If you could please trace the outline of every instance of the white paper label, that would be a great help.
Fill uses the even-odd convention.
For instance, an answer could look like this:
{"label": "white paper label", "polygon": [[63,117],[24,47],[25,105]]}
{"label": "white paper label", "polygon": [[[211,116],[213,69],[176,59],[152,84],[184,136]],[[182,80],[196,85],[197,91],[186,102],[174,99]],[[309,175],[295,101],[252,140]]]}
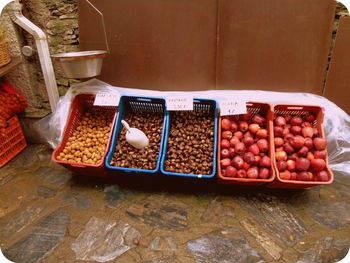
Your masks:
{"label": "white paper label", "polygon": [[247,112],[246,102],[244,101],[226,100],[224,100],[220,102],[220,115],[222,116],[233,115],[246,114]]}
{"label": "white paper label", "polygon": [[167,110],[172,111],[189,111],[193,110],[193,97],[189,96],[171,96],[166,99]]}
{"label": "white paper label", "polygon": [[94,104],[94,106],[118,106],[120,98],[120,94],[117,92],[108,93],[98,92],[95,97]]}

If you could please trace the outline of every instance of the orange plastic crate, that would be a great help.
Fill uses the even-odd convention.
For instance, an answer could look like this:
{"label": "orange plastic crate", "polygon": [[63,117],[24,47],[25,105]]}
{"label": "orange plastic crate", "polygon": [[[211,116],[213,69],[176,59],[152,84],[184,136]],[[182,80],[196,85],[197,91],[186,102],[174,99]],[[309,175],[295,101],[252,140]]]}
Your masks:
{"label": "orange plastic crate", "polygon": [[11,118],[10,118],[8,122],[9,124],[8,126],[3,133],[0,134],[0,168],[2,167],[12,159],[24,149],[27,145],[21,126],[18,118],[16,115]]}
{"label": "orange plastic crate", "polygon": [[[300,116],[308,114],[312,114],[315,116],[315,120],[313,123],[313,127],[317,128],[321,138],[326,138],[323,126],[324,114],[324,109],[319,106],[297,105],[287,105],[281,104],[279,105],[275,105],[273,110],[275,115],[283,115]],[[276,178],[272,183],[267,186],[270,188],[285,188],[302,189],[320,185],[330,184],[334,181],[334,176],[332,171],[329,167],[328,158],[328,153],[327,151],[326,162],[326,168],[329,175],[329,179],[327,182],[315,181],[308,181],[288,180],[284,180],[279,177],[279,172],[276,163],[277,163],[275,157],[272,161],[275,168]]]}
{"label": "orange plastic crate", "polygon": [[273,132],[273,128],[272,119],[273,115],[272,111],[272,107],[269,103],[253,102],[247,102],[247,111],[251,113],[252,116],[259,113],[261,115],[267,120],[267,128],[269,135],[268,134],[269,150],[269,156],[271,159],[270,177],[266,179],[256,179],[242,178],[226,177],[221,174],[221,162],[220,164],[221,156],[221,131],[222,133],[221,126],[221,120],[226,116],[222,116],[219,118],[218,141],[218,156],[217,161],[218,173],[217,171],[218,177],[218,183],[227,183],[253,186],[257,186],[265,184],[270,183],[275,179],[275,172],[272,160],[276,157],[274,155]]}
{"label": "orange plastic crate", "polygon": [[63,150],[69,138],[73,133],[76,129],[85,111],[89,109],[94,108],[104,112],[114,112],[114,117],[113,122],[111,127],[114,127],[115,120],[117,115],[117,106],[95,106],[93,105],[95,98],[95,94],[79,94],[75,96],[75,97],[71,105],[70,111],[64,131],[62,141],[54,151],[51,157],[52,161],[61,165],[68,169],[77,174],[89,176],[105,177],[109,177],[112,173],[112,171],[106,169],[104,162],[105,162],[105,157],[108,151],[113,132],[113,128],[111,129],[110,134],[103,157],[99,164],[96,165],[80,163],[74,163],[62,161],[58,160],[57,157]]}

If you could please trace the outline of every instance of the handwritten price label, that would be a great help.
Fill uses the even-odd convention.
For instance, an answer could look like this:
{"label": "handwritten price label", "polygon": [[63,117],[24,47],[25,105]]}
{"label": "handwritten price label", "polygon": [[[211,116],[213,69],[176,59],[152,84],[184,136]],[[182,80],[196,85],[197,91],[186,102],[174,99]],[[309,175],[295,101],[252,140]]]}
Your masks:
{"label": "handwritten price label", "polygon": [[94,106],[118,106],[120,98],[120,94],[118,92],[108,93],[98,92],[95,97],[94,104]]}
{"label": "handwritten price label", "polygon": [[244,101],[225,100],[220,102],[220,115],[222,116],[233,115],[246,114],[247,112],[246,102]]}
{"label": "handwritten price label", "polygon": [[167,110],[172,111],[189,111],[193,110],[193,97],[187,96],[174,96],[170,97],[167,97],[166,101],[167,105]]}

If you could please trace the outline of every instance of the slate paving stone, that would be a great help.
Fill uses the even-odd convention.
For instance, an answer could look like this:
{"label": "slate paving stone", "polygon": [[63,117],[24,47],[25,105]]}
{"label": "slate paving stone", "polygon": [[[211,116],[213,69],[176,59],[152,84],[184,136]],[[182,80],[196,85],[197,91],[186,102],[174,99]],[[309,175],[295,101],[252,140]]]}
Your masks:
{"label": "slate paving stone", "polygon": [[265,261],[259,253],[254,249],[250,245],[247,240],[245,240],[242,232],[236,228],[230,228],[220,231],[216,231],[203,236],[195,240],[191,241],[187,243],[187,247],[197,263],[228,263],[232,262],[236,263],[257,262],[261,263]]}
{"label": "slate paving stone", "polygon": [[0,192],[0,218],[14,211],[19,208],[24,199],[28,196],[28,189],[27,187],[23,187],[23,185],[17,184],[12,184],[11,187],[2,187],[1,191]]}
{"label": "slate paving stone", "polygon": [[320,200],[339,200],[340,198],[340,194],[337,190],[337,189],[330,187],[322,187],[321,189],[320,187],[319,194]]}
{"label": "slate paving stone", "polygon": [[183,230],[187,229],[188,225],[188,219],[187,217],[190,210],[191,206],[188,205],[178,200],[174,197],[171,197],[163,195],[153,195],[143,199],[132,204],[127,210],[127,214],[133,218],[137,219],[153,227],[157,227],[165,229],[174,230]]}
{"label": "slate paving stone", "polygon": [[51,159],[52,150],[46,145],[41,144],[36,152],[39,160],[42,161],[50,161]]}
{"label": "slate paving stone", "polygon": [[295,262],[298,260],[299,256],[299,254],[292,248],[286,248],[288,249],[284,249],[282,257],[283,262],[289,263],[290,261],[290,263]]}
{"label": "slate paving stone", "polygon": [[[315,247],[316,244],[318,247],[322,247],[324,250],[328,245],[330,241],[331,242],[332,242],[333,238],[334,237],[327,237],[321,240],[319,239],[315,240],[317,241],[307,239],[297,243],[294,247],[295,250],[302,254],[303,254]],[[331,240],[329,241],[329,238]]]}
{"label": "slate paving stone", "polygon": [[7,184],[15,179],[16,175],[15,176],[15,171],[13,169],[9,169],[1,168],[2,170],[0,176],[0,186],[2,186],[6,184]]}
{"label": "slate paving stone", "polygon": [[337,262],[344,258],[348,251],[350,246],[350,237],[346,238],[336,238],[329,236],[324,237],[315,241],[313,240],[304,241],[298,244],[294,247],[302,256],[294,262],[302,263],[311,262],[309,263],[328,262]]}
{"label": "slate paving stone", "polygon": [[35,163],[37,161],[39,161],[38,152],[39,150],[40,152],[40,145],[30,145],[24,149],[21,153],[21,154],[16,157],[15,157],[14,161],[10,163],[11,167],[23,167],[28,166]]}
{"label": "slate paving stone", "polygon": [[53,168],[52,168],[48,166],[40,166],[40,167],[36,169],[33,173],[34,174],[40,177],[41,176],[42,176],[48,173],[52,172]]}
{"label": "slate paving stone", "polygon": [[350,186],[350,176],[342,174],[342,173],[335,171],[334,172],[334,181],[337,183],[344,185]]}
{"label": "slate paving stone", "polygon": [[180,263],[180,261],[174,256],[170,257],[164,258],[152,260],[150,261],[145,261],[141,263]]}
{"label": "slate paving stone", "polygon": [[342,199],[350,201],[350,195],[349,186],[339,184],[338,186],[337,184],[337,189],[338,189],[340,194],[342,198]]}
{"label": "slate paving stone", "polygon": [[314,248],[305,253],[302,257],[297,260],[296,263],[317,263],[322,262],[322,257],[320,249]]}
{"label": "slate paving stone", "polygon": [[257,223],[256,222],[249,219],[243,219],[240,223],[255,239],[269,254],[270,256],[276,260],[278,260],[281,256],[282,251],[283,253],[283,249],[279,246],[267,232],[261,230]]}
{"label": "slate paving stone", "polygon": [[[74,238],[80,235],[84,236],[77,248],[80,256],[95,257],[104,260],[116,253],[125,253],[107,262],[129,263],[133,262],[154,263],[188,263],[192,262],[211,263],[269,262],[273,263],[338,262],[347,254],[350,244],[349,206],[350,202],[350,177],[336,173],[334,184],[298,191],[290,191],[252,188],[231,192],[213,185],[204,187],[196,185],[193,192],[189,186],[176,192],[170,182],[164,181],[164,185],[149,188],[149,184],[135,184],[122,180],[124,184],[112,185],[114,181],[106,181],[94,178],[72,178],[71,172],[50,161],[51,150],[40,146],[30,146],[25,151],[0,170],[0,245],[13,262],[27,262],[92,263],[98,261],[93,259],[79,260],[70,246],[80,240]],[[125,212],[129,222],[107,222],[95,225],[94,231],[89,231],[87,226],[76,224],[81,210],[88,219],[96,214],[103,214],[107,206]],[[46,205],[63,202],[71,204],[72,220],[70,235],[64,238],[64,233],[70,223],[70,216],[63,210],[56,215],[42,216],[46,210]],[[140,221],[137,231],[130,224],[136,220]],[[140,240],[139,231],[146,234],[144,240]],[[92,196],[94,209],[78,210],[92,206]],[[150,226],[156,228],[151,232]],[[104,191],[103,198],[100,191]]]}
{"label": "slate paving stone", "polygon": [[3,186],[11,182],[15,179],[16,175],[15,174],[11,174],[5,177],[2,177],[0,180],[0,186]]}
{"label": "slate paving stone", "polygon": [[221,218],[226,217],[234,217],[235,213],[234,212],[234,208],[223,204],[224,203],[215,199],[214,198],[209,204],[206,210],[203,214],[201,218],[203,221],[208,222],[218,222]]}
{"label": "slate paving stone", "polygon": [[126,189],[123,189],[116,185],[112,185],[105,188],[104,191],[105,194],[104,199],[105,203],[110,207],[117,207],[120,203],[125,201],[129,199],[129,198],[133,196],[133,194],[130,190]]}
{"label": "slate paving stone", "polygon": [[[334,255],[330,255],[330,256],[323,257],[323,262],[339,262],[345,258],[349,253],[349,247],[343,249],[339,251],[336,251],[338,252]],[[346,263],[348,262],[343,262]]]}
{"label": "slate paving stone", "polygon": [[62,194],[60,197],[63,201],[74,206],[78,208],[85,209],[91,207],[92,203],[91,199],[86,195],[75,189],[72,189]]}
{"label": "slate paving stone", "polygon": [[173,251],[177,250],[177,246],[175,242],[174,238],[167,236],[169,237],[162,237],[158,236],[154,238],[150,244],[149,248],[152,250],[159,251]]}
{"label": "slate paving stone", "polygon": [[310,245],[311,244],[306,244],[306,246],[296,246],[295,249],[299,251],[303,255],[295,262],[300,263],[307,263],[330,262],[337,262],[343,258],[349,249],[350,243],[350,238],[339,238],[335,239],[329,236],[318,240]]}
{"label": "slate paving stone", "polygon": [[34,170],[34,174],[38,176],[40,180],[46,183],[51,184],[57,186],[64,186],[72,178],[71,174],[68,170],[62,169],[56,169],[46,166],[42,166],[44,167],[39,167],[35,172]]}
{"label": "slate paving stone", "polygon": [[292,245],[299,240],[309,232],[306,227],[304,222],[284,203],[280,201],[277,197],[271,195],[263,194],[256,194],[258,195],[244,197],[244,196],[237,197],[236,201],[237,200],[243,209],[247,210],[252,216],[253,214],[255,220],[260,223],[260,225],[276,235],[277,237],[288,245]]}
{"label": "slate paving stone", "polygon": [[3,238],[11,237],[12,236],[19,232],[34,221],[34,220],[38,218],[40,213],[43,211],[44,207],[27,207],[24,211],[12,218],[0,231],[0,237]]}
{"label": "slate paving stone", "polygon": [[317,241],[315,245],[311,248],[304,252],[304,254],[300,257],[296,263],[317,263],[322,261],[322,254],[324,247],[323,242],[319,241]]}
{"label": "slate paving stone", "polygon": [[333,237],[326,237],[325,239],[324,237],[323,245],[323,249],[327,249],[327,250],[331,248],[333,241]]}
{"label": "slate paving stone", "polygon": [[334,240],[333,244],[335,248],[340,249],[349,248],[350,246],[350,237],[346,238],[338,238]]}
{"label": "slate paving stone", "polygon": [[330,244],[328,248],[330,252],[328,253],[323,253],[323,262],[337,262],[341,260],[349,253],[350,245],[350,237],[346,237],[348,238],[335,238],[332,243],[333,244]]}
{"label": "slate paving stone", "polygon": [[71,249],[75,252],[77,260],[104,262],[111,261],[137,245],[141,237],[140,232],[127,223],[122,221],[110,222],[94,217],[89,220],[84,229],[79,235],[75,241],[71,246]]}
{"label": "slate paving stone", "polygon": [[38,196],[45,198],[49,198],[53,197],[57,194],[57,190],[53,189],[43,186],[39,185],[41,186],[38,186],[37,191]]}
{"label": "slate paving stone", "polygon": [[[322,255],[322,262],[331,262],[333,263],[341,261],[347,255],[349,251],[349,246],[348,246],[341,249],[331,249],[323,252]],[[344,263],[348,263],[346,260]]]}
{"label": "slate paving stone", "polygon": [[346,202],[333,200],[324,200],[320,201],[312,201],[305,205],[305,209],[314,220],[321,224],[333,229],[337,229],[343,227],[344,227],[350,223],[350,204]]}
{"label": "slate paving stone", "polygon": [[39,262],[51,252],[62,240],[66,232],[66,228],[70,222],[70,217],[63,208],[60,208],[55,211],[41,220],[33,229],[30,234],[29,234],[18,241],[10,247],[5,250],[4,254],[8,259],[17,263],[35,263]]}

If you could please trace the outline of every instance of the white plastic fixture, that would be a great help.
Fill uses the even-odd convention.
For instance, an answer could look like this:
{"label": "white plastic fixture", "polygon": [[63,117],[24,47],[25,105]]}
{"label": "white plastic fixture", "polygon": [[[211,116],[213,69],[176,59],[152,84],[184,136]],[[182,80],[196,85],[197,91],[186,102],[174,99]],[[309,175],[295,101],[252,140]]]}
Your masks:
{"label": "white plastic fixture", "polygon": [[56,108],[59,99],[59,95],[53,67],[48,46],[46,34],[38,27],[25,17],[23,16],[22,11],[22,5],[16,0],[11,6],[10,18],[18,25],[25,30],[34,37],[41,66],[47,91],[52,112],[54,112]]}

